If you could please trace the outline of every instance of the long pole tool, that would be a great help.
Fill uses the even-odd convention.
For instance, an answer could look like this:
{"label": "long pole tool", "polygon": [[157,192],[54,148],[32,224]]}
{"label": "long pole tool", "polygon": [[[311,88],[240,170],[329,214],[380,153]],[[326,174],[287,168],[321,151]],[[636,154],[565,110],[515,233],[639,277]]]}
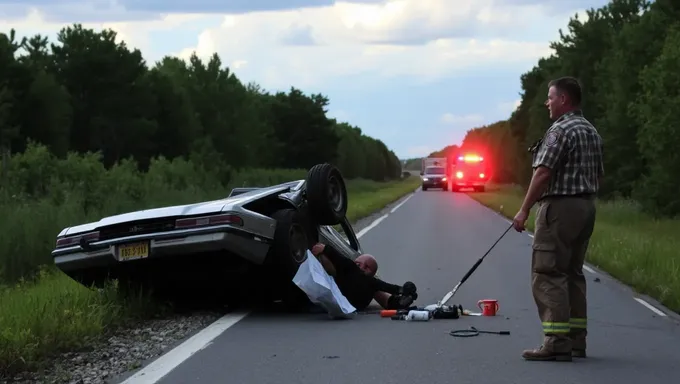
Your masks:
{"label": "long pole tool", "polygon": [[512,227],[512,223],[486,252],[472,267],[456,285],[453,290],[447,293],[437,304],[437,308],[441,307],[441,306],[446,304],[454,295],[459,288],[472,274],[479,266],[483,261],[484,259],[496,245],[505,235]]}

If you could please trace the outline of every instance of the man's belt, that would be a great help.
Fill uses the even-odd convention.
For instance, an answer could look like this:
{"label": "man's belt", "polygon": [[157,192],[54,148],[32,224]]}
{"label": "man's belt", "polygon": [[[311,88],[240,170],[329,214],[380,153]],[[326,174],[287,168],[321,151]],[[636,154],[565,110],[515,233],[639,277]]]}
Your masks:
{"label": "man's belt", "polygon": [[541,201],[545,199],[566,198],[592,199],[595,197],[595,193],[587,192],[580,192],[582,193],[570,194],[550,194],[542,196],[537,201]]}

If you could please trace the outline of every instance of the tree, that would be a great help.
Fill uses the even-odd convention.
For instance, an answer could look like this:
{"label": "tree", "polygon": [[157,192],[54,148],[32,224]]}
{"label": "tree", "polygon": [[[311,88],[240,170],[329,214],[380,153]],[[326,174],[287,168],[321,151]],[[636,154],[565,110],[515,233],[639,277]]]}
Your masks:
{"label": "tree", "polygon": [[56,43],[50,43],[46,37],[39,35],[17,41],[13,29],[9,35],[0,34],[0,146],[5,156],[25,150],[29,141],[47,146],[52,154],[60,158],[70,153],[98,152],[106,169],[132,159],[142,171],[148,169],[152,158],[189,159],[227,181],[232,171],[250,168],[308,168],[317,163],[334,161],[348,177],[381,180],[400,178],[401,162],[381,141],[364,135],[360,128],[327,117],[328,98],[320,94],[309,95],[294,87],[287,92],[270,93],[254,83],[244,84],[222,62],[217,53],[203,61],[195,54],[185,61],[168,55],[150,68],[139,50],[131,49],[110,30],[97,31],[75,24],[60,30]]}

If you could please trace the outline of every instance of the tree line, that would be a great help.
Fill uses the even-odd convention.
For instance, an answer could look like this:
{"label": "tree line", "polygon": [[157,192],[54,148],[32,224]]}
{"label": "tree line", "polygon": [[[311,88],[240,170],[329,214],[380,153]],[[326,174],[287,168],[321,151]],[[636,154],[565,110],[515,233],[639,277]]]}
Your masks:
{"label": "tree line", "polygon": [[216,53],[206,62],[194,55],[186,61],[168,55],[151,67],[147,64],[140,51],[116,40],[116,33],[111,30],[95,31],[74,23],[58,32],[56,45],[41,35],[18,39],[15,30],[0,34],[0,146],[4,176],[13,154],[22,153],[32,141],[45,146],[58,158],[65,158],[71,153],[99,152],[106,169],[124,160],[133,159],[140,170],[147,170],[153,158],[183,158],[221,177],[226,185],[231,173],[251,168],[307,169],[316,163],[333,161],[347,178],[363,178],[379,181],[400,178],[401,163],[395,154],[381,141],[363,134],[360,128],[327,117],[328,98],[321,94],[308,95],[293,87],[287,92],[268,92],[256,83],[243,83],[224,65]]}
{"label": "tree line", "polygon": [[680,176],[680,116],[677,112],[680,106],[680,3],[673,0],[613,0],[604,6],[587,10],[588,19],[584,21],[575,16],[570,19],[567,32],[560,31],[560,40],[551,43],[553,55],[539,60],[535,66],[521,76],[521,103],[508,119],[469,130],[461,146],[485,146],[497,168],[493,174],[499,182],[527,185],[531,175],[531,157],[527,147],[543,136],[551,123],[545,104],[550,80],[563,76],[576,76],[583,86],[583,112],[599,131],[605,142],[605,176],[600,195],[602,199],[625,198],[636,200],[645,211],[657,216],[676,216],[680,214],[680,198],[677,180]]}

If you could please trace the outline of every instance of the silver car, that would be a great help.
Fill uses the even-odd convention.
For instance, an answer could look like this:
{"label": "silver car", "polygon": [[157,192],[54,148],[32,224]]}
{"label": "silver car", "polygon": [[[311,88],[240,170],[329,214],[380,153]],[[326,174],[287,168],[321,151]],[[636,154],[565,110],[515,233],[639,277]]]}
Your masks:
{"label": "silver car", "polygon": [[299,266],[306,258],[306,251],[319,241],[332,245],[352,261],[362,252],[358,239],[346,217],[347,192],[343,177],[337,168],[329,164],[319,164],[310,169],[306,178],[277,185],[254,188],[234,188],[226,198],[207,202],[137,211],[103,218],[98,221],[65,228],[58,234],[55,248],[52,253],[56,267],[83,285],[100,287],[109,279],[116,279],[126,287],[151,288],[158,294],[168,294],[173,297],[186,294],[191,298],[207,294],[213,299],[242,296],[249,291],[263,298],[298,303],[302,296],[291,281]]}

